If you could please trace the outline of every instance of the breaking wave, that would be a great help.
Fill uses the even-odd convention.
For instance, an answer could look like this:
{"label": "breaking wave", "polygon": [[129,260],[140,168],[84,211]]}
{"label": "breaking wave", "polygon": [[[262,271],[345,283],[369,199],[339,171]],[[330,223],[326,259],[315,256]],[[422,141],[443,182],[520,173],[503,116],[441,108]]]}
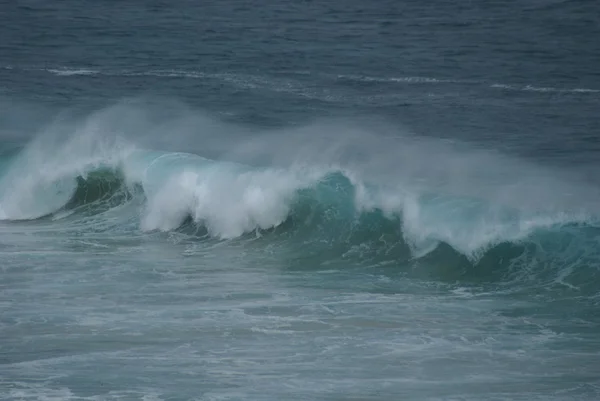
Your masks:
{"label": "breaking wave", "polygon": [[[600,261],[600,228],[595,201],[598,189],[552,171],[490,153],[404,136],[387,138],[368,134],[360,128],[344,127],[344,140],[335,142],[332,135],[340,135],[340,125],[323,124],[284,133],[275,132],[244,136],[205,118],[193,117],[193,127],[203,126],[199,147],[188,146],[188,152],[169,149],[153,150],[138,137],[137,145],[121,131],[115,129],[124,113],[119,107],[87,117],[58,131],[72,131],[62,139],[42,134],[22,149],[0,154],[0,218],[6,222],[43,219],[60,227],[62,221],[93,215],[98,219],[114,208],[134,202],[133,215],[126,216],[127,224],[136,218],[138,232],[180,232],[200,239],[228,240],[260,237],[262,241],[310,244],[310,252],[391,260],[412,260],[469,266],[501,266],[508,260],[511,266],[536,264],[552,271],[590,269],[596,277],[595,263]],[[175,119],[159,127],[181,130],[190,124],[189,118]],[[132,127],[149,132],[149,125]]]}

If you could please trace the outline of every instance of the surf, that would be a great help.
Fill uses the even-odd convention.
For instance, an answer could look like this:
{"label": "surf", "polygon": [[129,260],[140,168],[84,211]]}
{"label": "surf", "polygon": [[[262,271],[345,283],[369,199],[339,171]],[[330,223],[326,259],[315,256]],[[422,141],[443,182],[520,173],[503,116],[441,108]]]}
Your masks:
{"label": "surf", "polygon": [[[0,219],[10,224],[43,220],[58,229],[68,229],[67,222],[79,222],[76,229],[84,231],[91,215],[96,222],[111,219],[106,229],[130,230],[132,234],[180,233],[198,241],[257,241],[267,248],[277,244],[335,259],[368,260],[373,263],[457,265],[462,275],[487,266],[503,266],[502,274],[527,271],[532,266],[553,266],[554,280],[566,269],[589,272],[588,278],[596,275],[592,266],[600,257],[597,187],[577,177],[488,151],[431,139],[418,138],[408,134],[388,135],[360,124],[352,125],[331,121],[283,131],[278,129],[245,135],[250,130],[180,110],[167,118],[151,108],[118,105],[73,119],[56,121],[19,148],[12,147],[0,156]],[[126,206],[127,214],[110,214]]]}
{"label": "surf", "polygon": [[[299,231],[318,231],[329,240],[342,240],[344,234],[361,236],[370,230],[371,240],[391,235],[393,243],[402,241],[416,258],[434,251],[441,244],[448,245],[461,254],[473,260],[481,258],[487,250],[503,243],[520,243],[535,234],[595,226],[595,220],[585,215],[526,213],[518,210],[489,204],[479,199],[430,193],[419,194],[400,188],[387,188],[358,181],[351,173],[338,169],[297,168],[293,169],[255,168],[235,163],[210,160],[193,154],[135,150],[115,162],[86,162],[83,172],[69,171],[54,175],[54,182],[42,174],[36,182],[29,173],[7,197],[2,197],[2,206],[18,199],[28,199],[19,190],[24,191],[32,201],[18,203],[31,208],[30,215],[23,215],[23,208],[4,220],[22,220],[43,218],[50,215],[59,216],[67,210],[101,213],[107,209],[106,204],[115,206],[128,202],[135,196],[143,196],[144,203],[139,226],[142,231],[176,231],[186,222],[203,227],[210,236],[225,240],[284,227]],[[39,210],[31,209],[38,204]]]}

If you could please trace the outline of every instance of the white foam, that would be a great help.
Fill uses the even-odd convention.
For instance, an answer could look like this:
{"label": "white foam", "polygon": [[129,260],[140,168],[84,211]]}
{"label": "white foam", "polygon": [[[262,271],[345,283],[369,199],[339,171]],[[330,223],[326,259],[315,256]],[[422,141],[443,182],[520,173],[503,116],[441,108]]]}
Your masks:
{"label": "white foam", "polygon": [[[319,179],[319,175],[299,173],[283,170],[272,169],[242,172],[230,169],[225,165],[207,169],[195,169],[187,168],[173,172],[155,191],[146,191],[148,198],[147,210],[142,220],[142,229],[147,230],[171,230],[180,226],[185,218],[189,216],[197,223],[203,225],[212,236],[223,238],[234,238],[255,230],[276,227],[287,219],[295,193],[300,189],[311,185]],[[153,184],[148,182],[145,188],[149,188]]]}
{"label": "white foam", "polygon": [[356,208],[360,211],[381,210],[388,218],[399,217],[404,238],[416,258],[433,251],[440,243],[446,243],[459,252],[473,260],[477,260],[490,248],[503,242],[517,242],[525,239],[538,230],[546,229],[572,223],[583,223],[591,221],[591,216],[584,213],[567,213],[523,211],[489,201],[439,194],[435,196],[420,194],[420,190],[403,188],[368,190],[365,185],[354,179]]}
{"label": "white foam", "polygon": [[70,69],[72,68],[66,68],[62,67],[64,68],[50,69],[45,70],[47,71],[58,76],[62,76],[85,75],[95,75],[99,73],[99,71],[97,70],[82,68]]}

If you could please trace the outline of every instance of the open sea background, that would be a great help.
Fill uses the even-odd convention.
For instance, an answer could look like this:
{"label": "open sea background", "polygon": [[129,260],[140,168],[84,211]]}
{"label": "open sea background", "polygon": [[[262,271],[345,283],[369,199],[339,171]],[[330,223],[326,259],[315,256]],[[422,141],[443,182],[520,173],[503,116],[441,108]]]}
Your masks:
{"label": "open sea background", "polygon": [[416,1],[218,1],[0,0],[0,400],[600,400],[600,28],[600,2],[578,0]]}

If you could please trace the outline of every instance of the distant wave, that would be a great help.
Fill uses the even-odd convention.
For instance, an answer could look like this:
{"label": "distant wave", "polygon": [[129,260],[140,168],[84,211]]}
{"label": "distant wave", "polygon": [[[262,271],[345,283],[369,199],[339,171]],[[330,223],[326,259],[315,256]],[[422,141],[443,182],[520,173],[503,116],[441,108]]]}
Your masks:
{"label": "distant wave", "polygon": [[86,75],[96,75],[100,73],[100,71],[99,70],[87,69],[83,68],[77,69],[61,68],[57,68],[59,69],[49,69],[45,70],[55,75],[62,76]]}
{"label": "distant wave", "polygon": [[[290,80],[263,76],[231,73],[227,72],[219,73],[213,73],[191,70],[165,69],[139,70],[102,70],[86,68],[77,68],[57,67],[44,70],[55,75],[67,77],[72,76],[88,76],[97,75],[120,76],[150,76],[189,79],[214,79],[226,82],[241,88],[252,89],[262,88],[282,92],[288,92],[305,97],[326,100],[336,100],[336,96],[330,93],[321,93],[326,89],[307,88],[304,84]],[[409,84],[463,84],[484,86],[494,89],[529,92],[546,92],[582,94],[589,93],[600,93],[600,89],[586,88],[566,88],[529,85],[521,85],[498,83],[489,84],[484,81],[461,79],[453,79],[419,76],[384,77],[364,75],[350,75],[338,74],[329,78],[344,81],[371,82],[386,83]],[[300,71],[295,74],[305,76],[311,74],[305,71]],[[5,66],[6,69],[12,69],[12,66]]]}
{"label": "distant wave", "polygon": [[[367,82],[382,82],[397,83],[420,84],[436,84],[451,83],[460,84],[485,85],[485,81],[450,79],[442,79],[431,77],[408,76],[406,77],[381,77],[350,75],[338,75],[336,78],[344,80],[353,80]],[[600,90],[585,88],[568,88],[546,87],[539,87],[532,85],[516,85],[496,83],[488,86],[495,89],[501,89],[519,91],[546,92],[584,93],[599,93]]]}
{"label": "distant wave", "polygon": [[517,91],[545,92],[570,93],[600,93],[600,90],[584,88],[566,88],[544,87],[538,87],[530,85],[519,86],[515,85],[499,84],[492,84],[491,87],[493,88],[506,90]]}
{"label": "distant wave", "polygon": [[[86,68],[73,68],[59,67],[44,70],[58,76],[85,75],[95,75],[97,74],[119,76],[149,76],[198,79],[207,78],[218,78],[238,83],[242,82],[248,84],[255,82],[263,84],[277,81],[277,78],[266,77],[246,74],[239,74],[227,72],[219,73],[212,73],[194,70],[164,69],[136,70],[98,70]],[[338,75],[334,78],[370,82],[387,82],[410,83],[451,83],[472,82],[461,80],[443,79],[428,77],[413,76],[401,77],[382,77],[351,75]],[[295,74],[305,76],[311,74],[305,71],[300,71]]]}
{"label": "distant wave", "polygon": [[387,82],[410,83],[433,83],[431,84],[440,83],[452,83],[469,82],[465,81],[446,79],[441,79],[429,77],[412,76],[402,77],[376,77],[372,76],[350,75],[337,75],[337,78],[343,80],[351,80],[367,82]]}

